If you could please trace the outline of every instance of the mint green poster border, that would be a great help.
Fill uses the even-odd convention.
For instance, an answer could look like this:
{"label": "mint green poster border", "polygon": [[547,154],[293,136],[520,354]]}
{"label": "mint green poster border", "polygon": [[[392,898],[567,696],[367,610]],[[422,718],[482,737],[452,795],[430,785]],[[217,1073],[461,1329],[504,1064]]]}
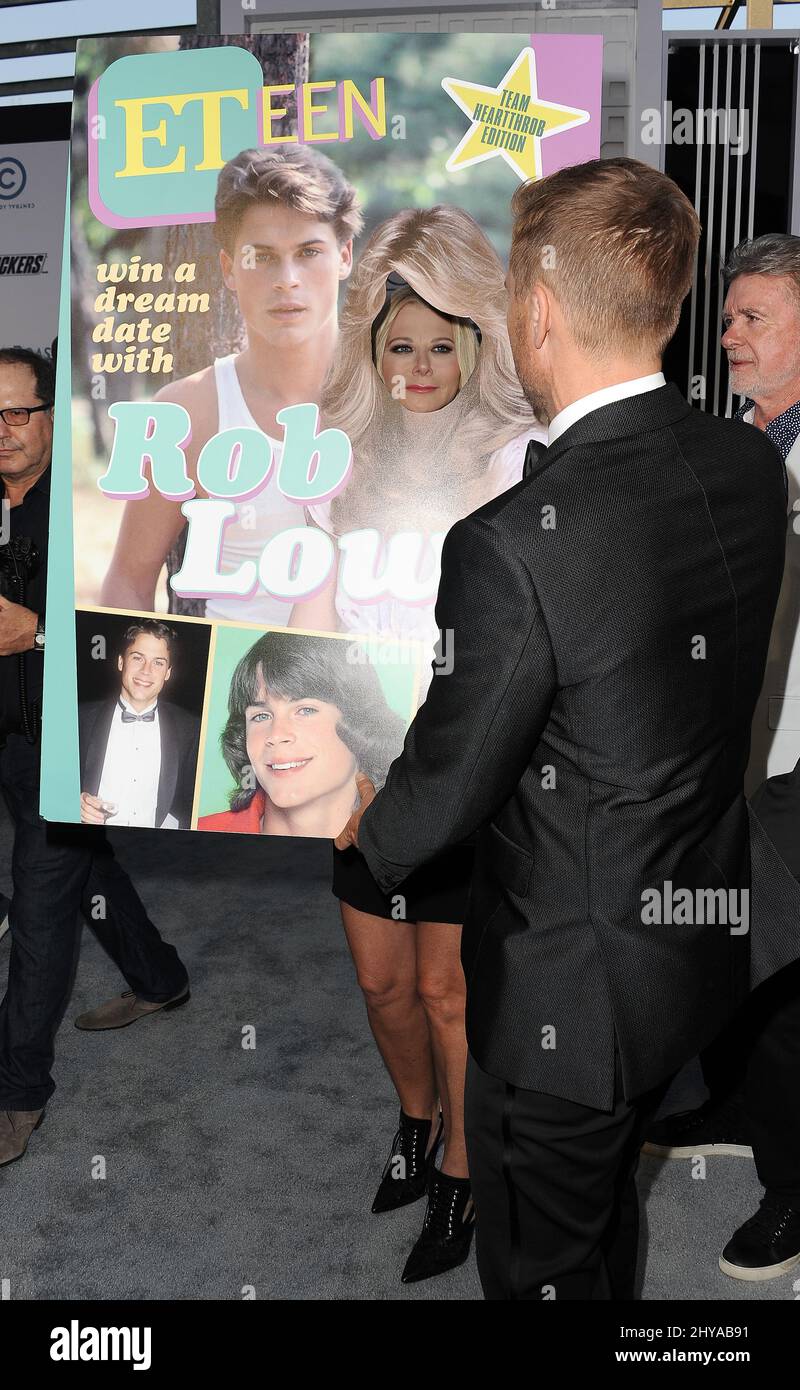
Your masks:
{"label": "mint green poster border", "polygon": [[40,785],[40,814],[49,821],[78,821],[80,801],[74,584],[71,401],[70,206],[70,179],[68,166],[60,295],[54,438],[51,471],[51,492],[47,579],[46,632],[42,742],[42,773]]}
{"label": "mint green poster border", "polygon": [[[219,626],[217,630],[213,672],[210,689],[198,816],[228,810],[230,792],[234,789],[234,782],[220,750],[219,737],[228,715],[228,698],[232,673],[239,660],[266,631],[263,627],[244,628]],[[413,649],[402,642],[372,644],[365,638],[365,651],[394,649],[398,655],[397,661],[380,661],[373,663],[389,706],[402,717],[407,728],[416,710],[415,695],[420,662],[402,656]],[[330,641],[344,641],[344,636],[330,636]],[[357,634],[350,634],[348,641],[359,641]]]}

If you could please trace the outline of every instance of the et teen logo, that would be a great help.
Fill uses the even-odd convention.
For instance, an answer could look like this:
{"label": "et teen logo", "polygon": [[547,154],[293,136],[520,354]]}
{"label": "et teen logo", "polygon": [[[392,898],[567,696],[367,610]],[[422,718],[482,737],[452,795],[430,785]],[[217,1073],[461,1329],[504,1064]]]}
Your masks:
{"label": "et teen logo", "polygon": [[47,253],[29,253],[17,255],[0,255],[0,276],[35,275],[48,273],[46,267]]}

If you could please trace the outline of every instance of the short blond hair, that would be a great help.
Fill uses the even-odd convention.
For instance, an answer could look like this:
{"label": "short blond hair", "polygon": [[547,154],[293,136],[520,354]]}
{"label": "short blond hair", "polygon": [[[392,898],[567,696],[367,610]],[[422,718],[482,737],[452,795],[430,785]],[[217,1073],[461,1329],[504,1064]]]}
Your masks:
{"label": "short blond hair", "polygon": [[580,348],[597,357],[640,349],[649,344],[661,353],[676,330],[682,304],[692,281],[701,224],[691,203],[674,181],[647,164],[626,157],[574,165],[518,188],[512,199],[514,222],[510,262],[515,294],[523,297],[537,283],[550,287]]}
{"label": "short blond hair", "polygon": [[393,293],[388,310],[377,331],[375,338],[375,367],[384,382],[388,386],[383,377],[381,365],[392,325],[402,308],[411,303],[418,303],[450,324],[453,332],[454,346],[460,370],[459,390],[463,387],[477,364],[478,356],[478,343],[475,331],[467,322],[437,310],[409,287],[402,287]]}

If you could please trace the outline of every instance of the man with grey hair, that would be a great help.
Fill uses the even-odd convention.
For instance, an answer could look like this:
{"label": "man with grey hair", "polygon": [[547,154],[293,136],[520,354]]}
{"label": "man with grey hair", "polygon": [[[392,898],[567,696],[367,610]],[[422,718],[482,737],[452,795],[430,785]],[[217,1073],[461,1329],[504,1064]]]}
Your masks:
{"label": "man with grey hair", "polygon": [[[727,287],[722,344],[728,355],[731,391],[745,397],[735,417],[764,431],[780,451],[787,469],[790,513],[800,511],[800,237],[784,234],[769,234],[737,245],[724,268]],[[751,756],[746,786],[752,793],[766,779],[796,767],[800,753],[800,516],[787,532],[786,570],[774,627],[765,680],[753,724]]]}
{"label": "man with grey hair", "polygon": [[[723,1154],[753,1155],[765,1193],[757,1213],[738,1229],[720,1256],[720,1269],[731,1277],[753,1281],[777,1277],[800,1264],[800,1110],[795,1101],[800,1081],[800,961],[781,969],[755,992],[731,1025],[703,1055],[703,1070],[711,1095],[703,1109],[671,1117],[651,1127],[647,1151],[665,1157]],[[724,308],[722,344],[727,354],[732,392],[745,398],[735,417],[758,428],[775,444],[787,469],[789,514],[800,511],[800,236],[772,234],[739,243],[724,268],[727,291]],[[800,517],[795,516],[787,531],[786,567],[772,634],[764,682],[755,713],[746,788],[753,792],[751,806],[791,873],[800,880]]]}

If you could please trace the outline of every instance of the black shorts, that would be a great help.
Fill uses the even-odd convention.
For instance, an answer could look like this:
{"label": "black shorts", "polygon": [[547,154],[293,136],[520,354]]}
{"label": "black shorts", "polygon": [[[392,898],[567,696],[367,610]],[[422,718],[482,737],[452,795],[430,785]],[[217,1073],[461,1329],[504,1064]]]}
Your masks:
{"label": "black shorts", "polygon": [[[473,843],[462,843],[448,849],[414,871],[390,894],[385,894],[375,881],[362,854],[353,845],[342,851],[333,848],[333,877],[332,892],[336,897],[360,911],[384,918],[398,920],[464,923],[475,852]],[[397,909],[398,894],[406,900],[401,914]]]}

